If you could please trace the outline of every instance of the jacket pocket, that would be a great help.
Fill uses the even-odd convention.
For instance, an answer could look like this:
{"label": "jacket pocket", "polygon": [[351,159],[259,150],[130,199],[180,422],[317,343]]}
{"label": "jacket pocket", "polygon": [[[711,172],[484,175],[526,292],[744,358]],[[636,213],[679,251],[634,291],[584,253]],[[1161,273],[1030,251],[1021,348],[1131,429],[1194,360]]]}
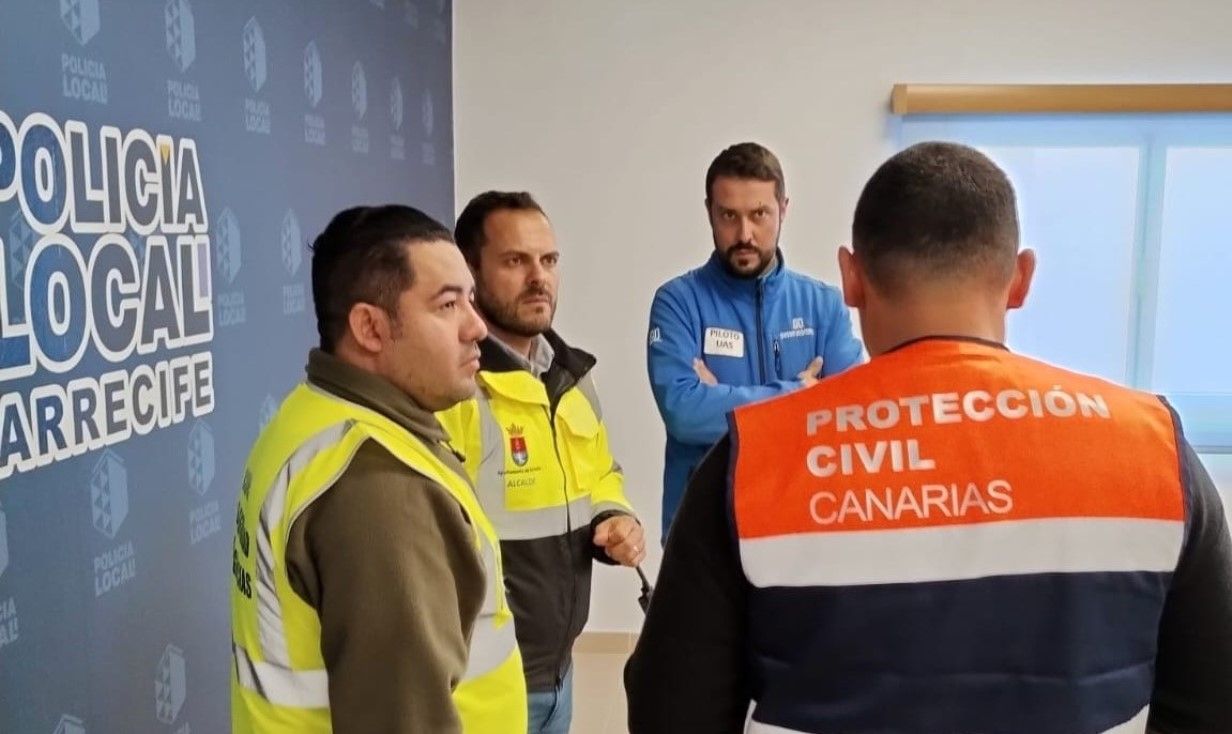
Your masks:
{"label": "jacket pocket", "polygon": [[557,416],[563,429],[560,433],[563,445],[562,459],[566,465],[566,472],[569,480],[568,495],[571,499],[589,494],[599,480],[611,470],[611,459],[603,445],[602,426],[592,407],[581,393],[575,390],[564,395],[557,409]]}

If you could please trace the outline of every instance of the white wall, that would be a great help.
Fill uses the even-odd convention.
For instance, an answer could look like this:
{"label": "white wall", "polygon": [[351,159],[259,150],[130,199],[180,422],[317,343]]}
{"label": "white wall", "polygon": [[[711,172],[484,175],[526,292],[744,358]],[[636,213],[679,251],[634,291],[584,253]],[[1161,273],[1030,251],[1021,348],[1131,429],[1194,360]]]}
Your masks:
{"label": "white wall", "polygon": [[[456,0],[454,37],[456,189],[459,210],[474,193],[490,188],[528,189],[538,195],[555,223],[565,260],[557,327],[568,339],[598,354],[598,375],[615,451],[627,470],[629,493],[654,537],[648,570],[656,569],[663,430],[649,391],[644,362],[647,310],[654,290],[661,282],[705,260],[711,248],[702,205],[704,169],[719,149],[748,138],[770,146],[784,162],[791,205],[782,240],[790,266],[832,281],[836,277],[835,248],[846,241],[855,200],[866,177],[890,151],[889,91],[895,82],[1195,82],[1232,80],[1232,3],[1222,0],[1163,2],[1156,0],[931,0],[763,0],[759,2],[716,0]],[[640,624],[635,576],[629,571],[605,569],[597,576],[590,630],[636,630]],[[1224,487],[1232,487],[1232,461],[1215,468]]]}

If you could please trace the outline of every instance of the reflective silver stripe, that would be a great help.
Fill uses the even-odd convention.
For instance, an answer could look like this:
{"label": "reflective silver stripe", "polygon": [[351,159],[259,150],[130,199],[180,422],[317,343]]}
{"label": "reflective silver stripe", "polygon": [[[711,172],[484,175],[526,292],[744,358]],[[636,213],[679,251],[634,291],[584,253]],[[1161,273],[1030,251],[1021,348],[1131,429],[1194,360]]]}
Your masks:
{"label": "reflective silver stripe", "polygon": [[279,561],[273,550],[272,538],[286,511],[287,494],[292,480],[318,455],[338,443],[355,422],[348,420],[330,426],[316,434],[299,446],[279,469],[261,507],[257,537],[256,582],[256,604],[258,616],[258,630],[263,658],[271,663],[289,668],[291,663],[287,645],[283,616],[276,586],[276,568]]}
{"label": "reflective silver stripe", "polygon": [[891,530],[848,530],[740,539],[740,558],[749,581],[756,587],[789,586],[843,586],[964,580],[995,576],[1058,573],[1110,572],[1167,572],[1174,571],[1185,534],[1181,521],[1132,518],[1045,518]]}
{"label": "reflective silver stripe", "polygon": [[567,507],[567,524],[565,508],[559,505],[535,510],[513,511],[505,509],[502,497],[499,507],[491,507],[481,499],[481,503],[498,537],[502,540],[530,540],[560,536],[572,531],[589,526],[593,515],[593,507],[589,496],[574,499]]}
{"label": "reflective silver stripe", "polygon": [[1149,705],[1130,720],[1113,728],[1108,730],[1105,734],[1145,734],[1147,731],[1147,724],[1149,717]]}
{"label": "reflective silver stripe", "polygon": [[776,726],[755,721],[750,719],[745,730],[746,734],[808,734],[805,732]]}
{"label": "reflective silver stripe", "polygon": [[319,670],[296,671],[264,661],[253,661],[244,648],[233,643],[233,657],[236,674],[240,685],[276,705],[299,708],[329,708],[327,672],[323,669]]}
{"label": "reflective silver stripe", "polygon": [[506,661],[516,648],[515,626],[512,620],[507,621],[501,628],[494,627],[492,615],[482,613],[477,620],[471,638],[465,679],[473,679],[490,672]]}
{"label": "reflective silver stripe", "polygon": [[475,398],[480,421],[480,444],[482,452],[476,475],[475,493],[494,529],[499,535],[503,524],[496,515],[504,510],[504,483],[499,473],[504,467],[504,452],[503,433],[492,411],[486,392],[482,388]]}
{"label": "reflective silver stripe", "polygon": [[[501,604],[501,592],[503,588],[503,575],[497,563],[496,548],[483,532],[476,529],[476,535],[479,541],[479,550],[485,573],[486,590],[484,602],[476,622],[476,627],[491,622],[491,618],[499,608]],[[499,579],[501,583],[494,583],[492,579]]]}
{"label": "reflective silver stripe", "polygon": [[[1106,731],[1102,734],[1145,734],[1149,715],[1149,707],[1144,709],[1131,720]],[[797,730],[785,728],[750,720],[746,729],[746,734],[807,734]]]}
{"label": "reflective silver stripe", "polygon": [[613,511],[617,511],[631,514],[632,510],[627,506],[614,502],[599,502],[593,504],[592,514],[596,516],[604,512]]}
{"label": "reflective silver stripe", "polygon": [[481,391],[476,400],[480,421],[480,434],[483,451],[477,470],[475,492],[486,515],[501,540],[528,540],[565,534],[568,530],[588,526],[592,518],[593,510],[589,496],[580,497],[569,503],[567,517],[559,505],[536,510],[518,511],[506,509],[505,482],[501,472],[505,466],[505,441],[503,432],[493,413],[488,397]]}
{"label": "reflective silver stripe", "polygon": [[597,390],[592,377],[588,371],[578,382],[576,386],[581,393],[588,401],[598,421],[602,424],[603,418],[601,405],[598,397]]}

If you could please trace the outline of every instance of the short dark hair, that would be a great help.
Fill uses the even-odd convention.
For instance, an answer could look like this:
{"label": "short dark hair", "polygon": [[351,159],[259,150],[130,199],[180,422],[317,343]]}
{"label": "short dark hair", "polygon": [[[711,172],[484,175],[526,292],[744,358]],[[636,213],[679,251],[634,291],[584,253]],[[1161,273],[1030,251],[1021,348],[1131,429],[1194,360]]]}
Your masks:
{"label": "short dark hair", "polygon": [[924,142],[905,149],[883,163],[865,185],[857,203],[852,226],[852,247],[868,278],[887,294],[897,293],[912,279],[932,276],[947,277],[970,273],[1009,278],[1020,240],[1014,190],[1006,174],[986,156],[970,147],[946,142]]}
{"label": "short dark hair", "polygon": [[399,295],[412,285],[414,276],[405,248],[414,242],[453,241],[449,230],[430,216],[415,208],[401,205],[361,206],[344,210],[336,215],[312,244],[312,290],[321,350],[332,354],[340,338],[345,332],[350,311],[356,303],[369,303],[380,307],[396,319]]}
{"label": "short dark hair", "polygon": [[485,242],[484,226],[488,217],[494,212],[503,210],[520,211],[536,211],[546,218],[546,214],[532,195],[527,192],[486,191],[471,199],[458,217],[454,232],[456,242],[468,263],[474,267],[478,264],[480,251]]}
{"label": "short dark hair", "polygon": [[785,200],[786,194],[784,174],[778,158],[768,149],[758,143],[750,142],[742,142],[730,146],[721,152],[711,163],[707,171],[705,180],[706,202],[711,200],[714,181],[719,177],[728,177],[774,182],[776,199],[780,202]]}

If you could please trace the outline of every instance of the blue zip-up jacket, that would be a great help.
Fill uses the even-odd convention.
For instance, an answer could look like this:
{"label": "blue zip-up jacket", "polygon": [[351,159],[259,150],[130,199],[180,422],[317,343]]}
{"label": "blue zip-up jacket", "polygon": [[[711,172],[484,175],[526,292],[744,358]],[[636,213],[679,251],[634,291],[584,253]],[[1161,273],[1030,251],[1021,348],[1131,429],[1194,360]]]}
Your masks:
{"label": "blue zip-up jacket", "polygon": [[[666,427],[666,440],[662,517],[664,539],[679,504],[689,475],[709,448],[728,431],[727,413],[739,406],[785,393],[802,387],[798,376],[816,356],[823,357],[822,376],[834,374],[863,361],[863,347],[852,333],[850,317],[838,289],[786,268],[781,249],[774,270],[758,279],[740,279],[729,274],[716,252],[705,265],[668,281],[657,290],[651,307],[647,355],[648,372],[655,400]],[[702,383],[693,369],[693,359],[700,357],[721,384],[709,386]]]}

